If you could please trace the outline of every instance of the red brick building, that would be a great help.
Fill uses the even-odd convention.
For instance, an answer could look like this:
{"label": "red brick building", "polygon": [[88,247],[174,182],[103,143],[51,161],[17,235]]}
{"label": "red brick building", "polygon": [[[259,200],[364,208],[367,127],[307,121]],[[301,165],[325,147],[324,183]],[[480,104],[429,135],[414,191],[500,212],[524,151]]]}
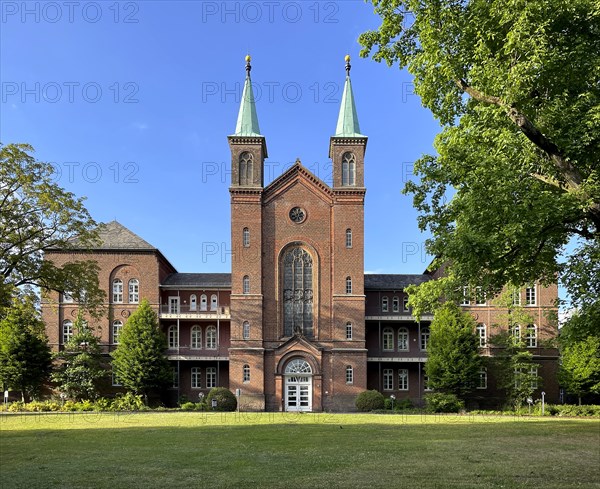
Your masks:
{"label": "red brick building", "polygon": [[[168,338],[167,355],[173,366],[173,384],[168,393],[173,402],[183,394],[193,401],[213,387],[224,386],[237,393],[244,409],[279,411],[353,410],[356,395],[366,389],[377,389],[385,394],[420,402],[427,386],[423,371],[431,316],[416,323],[407,309],[405,287],[431,279],[432,275],[364,275],[364,157],[368,138],[361,134],[348,70],[336,132],[330,139],[329,154],[333,164],[333,186],[326,185],[298,162],[266,187],[263,172],[267,151],[266,138],[260,133],[248,67],[235,133],[228,137],[231,154],[231,224],[232,274],[204,273],[178,273],[161,252],[115,221],[103,227],[100,246],[90,251],[52,251],[46,258],[59,263],[84,257],[96,259],[101,269],[100,280],[108,295],[108,316],[94,324],[107,354],[117,347],[119,331],[142,297],[148,299],[159,315],[160,326]],[[542,313],[553,307],[557,289],[535,286],[521,297],[538,319],[531,347],[538,361],[548,397],[553,400],[558,396],[556,381],[557,351],[540,348],[539,340],[557,335]],[[52,347],[59,350],[70,335],[77,305],[56,294],[49,295],[42,309]],[[490,354],[485,338],[492,332],[496,310],[486,302],[474,304],[465,304],[483,325],[482,354]],[[493,376],[481,371],[481,400],[498,398]]]}

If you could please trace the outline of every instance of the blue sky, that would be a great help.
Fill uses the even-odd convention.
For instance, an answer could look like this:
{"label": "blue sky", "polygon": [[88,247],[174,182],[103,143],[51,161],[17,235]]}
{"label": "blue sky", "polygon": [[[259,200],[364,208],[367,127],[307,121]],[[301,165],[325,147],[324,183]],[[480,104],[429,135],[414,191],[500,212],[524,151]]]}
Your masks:
{"label": "blue sky", "polygon": [[244,77],[245,54],[251,53],[260,127],[267,140],[269,155],[265,170],[266,183],[278,176],[297,159],[328,183],[332,177],[327,145],[335,129],[345,74],[344,54],[352,55],[352,80],[362,133],[369,136],[365,166],[367,192],[365,214],[365,270],[380,273],[421,273],[430,260],[424,253],[424,235],[419,232],[411,197],[400,194],[405,181],[411,176],[413,162],[423,153],[432,152],[432,141],[440,127],[413,93],[410,74],[359,57],[358,34],[380,24],[370,5],[358,0],[307,2],[270,1],[244,2],[181,1],[97,2],[2,2],[0,30],[0,142],[26,142],[35,146],[37,158],[55,163],[58,183],[78,195],[87,197],[86,206],[99,223],[116,219],[161,250],[180,272],[230,271],[229,188],[230,155],[226,136],[234,131]]}

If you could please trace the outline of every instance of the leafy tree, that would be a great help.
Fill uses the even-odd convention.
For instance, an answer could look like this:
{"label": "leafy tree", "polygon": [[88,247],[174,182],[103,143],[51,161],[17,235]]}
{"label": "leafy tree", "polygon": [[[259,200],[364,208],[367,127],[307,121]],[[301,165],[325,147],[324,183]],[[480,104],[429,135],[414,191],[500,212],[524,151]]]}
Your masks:
{"label": "leafy tree", "polygon": [[[600,86],[597,79],[600,62],[600,9],[596,0],[407,0],[371,0],[383,24],[376,30],[363,33],[358,40],[364,46],[361,55],[407,68],[414,77],[414,90],[443,126],[434,142],[437,155],[425,155],[417,161],[414,168],[421,181],[408,183],[404,191],[414,195],[414,204],[420,212],[419,226],[433,235],[427,244],[429,253],[436,256],[435,267],[446,264],[446,276],[442,280],[412,288],[411,304],[418,313],[437,304],[439,296],[456,297],[460,285],[479,285],[489,292],[498,293],[505,284],[526,284],[538,279],[545,283],[563,280],[575,306],[595,303],[600,295],[600,156]],[[571,253],[564,248],[569,241],[575,244]],[[556,259],[562,252],[566,258],[563,264]]]}
{"label": "leafy tree", "polygon": [[122,385],[129,391],[147,396],[150,391],[164,386],[172,380],[172,371],[168,361],[164,355],[167,345],[165,336],[159,329],[157,315],[151,308],[148,302],[145,298],[140,304],[138,308],[128,319],[119,336],[119,344],[116,350],[111,354],[113,358],[112,367]]}
{"label": "leafy tree", "polygon": [[0,384],[7,388],[21,391],[22,400],[25,401],[25,396],[34,397],[38,395],[41,386],[51,370],[51,355],[43,323],[35,306],[34,298],[30,295],[24,295],[13,298],[11,306],[5,310],[4,316],[0,321]]}
{"label": "leafy tree", "polygon": [[574,342],[565,347],[562,352],[562,361],[560,373],[561,384],[570,392],[577,395],[581,406],[581,396],[589,393],[600,394],[600,337],[589,336],[581,341]]}
{"label": "leafy tree", "polygon": [[97,275],[99,266],[93,261],[74,261],[59,267],[44,258],[44,252],[53,248],[69,249],[75,247],[82,248],[94,244],[97,237],[95,223],[84,206],[82,198],[78,198],[63,189],[53,181],[54,170],[51,164],[38,161],[32,156],[33,148],[27,144],[11,144],[0,147],[0,235],[3,241],[0,250],[0,306],[7,306],[16,289],[25,285],[36,286],[44,290],[53,290],[70,293],[74,299],[88,309],[94,310],[103,301],[103,293],[99,288]]}
{"label": "leafy tree", "polygon": [[97,337],[84,319],[80,311],[73,325],[74,334],[65,345],[63,350],[54,356],[60,362],[52,376],[52,380],[58,384],[58,389],[69,398],[77,400],[95,399],[98,394],[99,383],[107,376],[107,371],[102,362],[102,351]]}
{"label": "leafy tree", "polygon": [[471,315],[462,311],[457,306],[447,303],[436,311],[430,329],[430,337],[427,347],[428,358],[425,364],[425,370],[428,377],[428,386],[434,390],[455,395],[462,398],[475,389],[478,382],[482,360],[479,354],[479,341],[475,333],[476,323]]}

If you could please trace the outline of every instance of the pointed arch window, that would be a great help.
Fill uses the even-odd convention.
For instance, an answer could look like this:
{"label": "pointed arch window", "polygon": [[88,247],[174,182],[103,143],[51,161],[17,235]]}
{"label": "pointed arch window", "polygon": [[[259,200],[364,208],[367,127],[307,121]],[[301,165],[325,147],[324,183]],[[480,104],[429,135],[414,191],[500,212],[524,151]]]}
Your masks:
{"label": "pointed arch window", "polygon": [[313,335],[313,260],[310,254],[304,249],[300,247],[292,247],[286,251],[283,257],[283,280],[284,330],[284,336],[299,334],[309,337]]}
{"label": "pointed arch window", "polygon": [[240,154],[239,163],[239,185],[251,185],[253,181],[253,155],[249,152],[244,152]]}
{"label": "pointed arch window", "polygon": [[354,186],[356,178],[356,159],[354,154],[350,152],[345,152],[342,158],[342,186]]}

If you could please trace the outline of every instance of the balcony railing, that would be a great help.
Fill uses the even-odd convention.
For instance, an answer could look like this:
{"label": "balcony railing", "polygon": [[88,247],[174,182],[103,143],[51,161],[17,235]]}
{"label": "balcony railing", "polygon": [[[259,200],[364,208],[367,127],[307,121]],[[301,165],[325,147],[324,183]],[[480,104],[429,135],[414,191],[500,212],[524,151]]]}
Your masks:
{"label": "balcony railing", "polygon": [[211,310],[201,310],[199,307],[193,308],[189,305],[185,304],[176,306],[171,304],[171,305],[160,305],[159,317],[166,319],[218,319],[230,319],[230,309],[226,306],[219,306],[215,309]]}

